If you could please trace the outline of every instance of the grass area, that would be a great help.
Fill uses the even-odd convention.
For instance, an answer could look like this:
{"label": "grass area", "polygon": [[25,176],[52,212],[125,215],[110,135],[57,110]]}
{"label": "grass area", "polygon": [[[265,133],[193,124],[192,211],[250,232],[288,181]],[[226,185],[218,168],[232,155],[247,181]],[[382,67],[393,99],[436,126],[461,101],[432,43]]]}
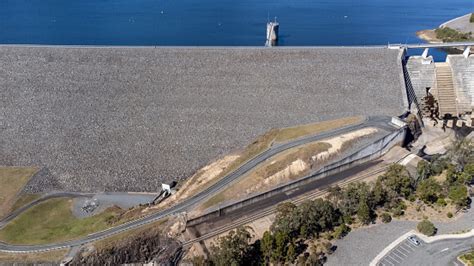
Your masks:
{"label": "grass area", "polygon": [[19,209],[19,208],[28,204],[41,197],[41,195],[39,194],[23,194],[19,196],[16,201],[13,205],[11,209],[11,211],[13,211]]}
{"label": "grass area", "polygon": [[72,213],[72,200],[67,198],[58,198],[49,200],[37,205],[23,213],[0,230],[0,240],[12,244],[40,244],[65,241],[85,236],[91,233],[107,229],[110,225],[110,221],[120,212],[115,208],[109,208],[102,213],[94,216],[80,219],[76,218]]}
{"label": "grass area", "polygon": [[[283,170],[295,161],[299,159],[310,164],[311,157],[329,149],[331,145],[324,142],[314,142],[302,146],[293,148],[270,158],[264,163],[248,174],[235,184],[227,188],[223,191],[215,195],[206,201],[202,206],[205,209],[227,200],[241,196],[240,193],[254,189],[257,187],[265,188],[269,186],[268,184],[263,185],[264,181],[268,178]],[[309,169],[307,169],[297,175],[294,174],[279,182],[279,183],[283,183],[293,179],[298,178],[308,173]]]}
{"label": "grass area", "polygon": [[7,264],[20,263],[22,266],[26,263],[30,264],[31,263],[36,264],[34,265],[45,263],[52,263],[56,264],[60,262],[67,254],[68,250],[66,249],[62,249],[60,250],[56,250],[52,251],[35,253],[19,254],[15,254],[3,252],[0,252],[0,264]]}
{"label": "grass area", "polygon": [[470,266],[474,266],[474,250],[472,250],[469,252],[464,254],[459,257],[462,262],[466,265]]}
{"label": "grass area", "polygon": [[437,40],[438,39],[444,40],[442,41],[445,42],[457,42],[470,41],[474,40],[474,38],[471,33],[464,33],[448,27],[443,27],[435,30]]}
{"label": "grass area", "polygon": [[348,117],[339,119],[326,121],[293,127],[285,128],[277,130],[277,134],[275,138],[275,142],[282,142],[290,140],[295,139],[308,135],[330,130],[341,127],[358,123],[362,121],[362,117]]}
{"label": "grass area", "polygon": [[37,169],[32,167],[0,167],[0,217],[3,217],[8,214],[11,210],[15,202],[16,197],[26,184],[29,180],[37,171]]}

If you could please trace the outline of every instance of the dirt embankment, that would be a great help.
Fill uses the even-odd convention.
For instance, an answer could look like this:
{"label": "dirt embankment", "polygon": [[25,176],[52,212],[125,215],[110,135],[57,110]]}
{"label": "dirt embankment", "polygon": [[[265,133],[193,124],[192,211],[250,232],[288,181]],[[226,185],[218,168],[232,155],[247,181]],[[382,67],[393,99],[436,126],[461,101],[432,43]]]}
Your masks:
{"label": "dirt embankment", "polygon": [[182,246],[175,240],[164,235],[158,228],[153,227],[135,234],[124,237],[118,241],[114,241],[105,245],[101,245],[95,249],[82,252],[76,255],[70,265],[112,265],[136,263],[147,263],[152,261],[158,263],[158,265],[172,265],[175,258]]}

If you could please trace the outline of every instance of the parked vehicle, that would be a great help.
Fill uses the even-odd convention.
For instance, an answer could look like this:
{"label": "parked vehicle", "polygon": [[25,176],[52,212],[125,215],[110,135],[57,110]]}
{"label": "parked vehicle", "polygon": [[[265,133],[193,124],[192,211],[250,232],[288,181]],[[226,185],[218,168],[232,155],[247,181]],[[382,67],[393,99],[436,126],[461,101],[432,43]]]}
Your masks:
{"label": "parked vehicle", "polygon": [[407,239],[412,243],[417,246],[420,245],[420,241],[414,236],[409,236]]}

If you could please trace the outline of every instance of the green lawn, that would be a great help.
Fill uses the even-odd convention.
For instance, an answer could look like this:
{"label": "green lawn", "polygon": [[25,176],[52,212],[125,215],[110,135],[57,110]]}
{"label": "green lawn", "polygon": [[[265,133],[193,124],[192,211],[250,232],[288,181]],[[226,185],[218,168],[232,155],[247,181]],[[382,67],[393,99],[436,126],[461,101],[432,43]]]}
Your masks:
{"label": "green lawn", "polygon": [[41,197],[41,195],[39,194],[21,194],[13,205],[11,209],[11,211],[13,211],[19,209],[19,208],[28,204]]}
{"label": "green lawn", "polygon": [[71,210],[72,204],[72,200],[67,198],[59,198],[46,201],[26,211],[12,221],[0,231],[0,240],[12,244],[40,244],[58,242],[82,237],[94,232],[100,231],[106,229],[111,226],[107,222],[109,219],[118,214],[118,210],[111,208],[100,214],[91,217],[79,219],[74,216]]}

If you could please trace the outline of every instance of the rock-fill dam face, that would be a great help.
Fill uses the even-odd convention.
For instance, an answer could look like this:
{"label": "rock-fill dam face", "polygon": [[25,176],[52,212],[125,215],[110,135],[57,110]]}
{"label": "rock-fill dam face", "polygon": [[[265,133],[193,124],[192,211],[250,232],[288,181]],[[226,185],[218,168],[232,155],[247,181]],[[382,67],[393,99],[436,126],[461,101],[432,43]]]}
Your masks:
{"label": "rock-fill dam face", "polygon": [[18,47],[0,46],[0,165],[35,165],[43,170],[28,184],[27,190],[32,192],[56,190],[89,191],[158,191],[162,182],[187,177],[210,161],[247,144],[259,135],[272,128],[284,127],[355,115],[398,115],[405,111],[399,51],[379,48],[128,48]]}

